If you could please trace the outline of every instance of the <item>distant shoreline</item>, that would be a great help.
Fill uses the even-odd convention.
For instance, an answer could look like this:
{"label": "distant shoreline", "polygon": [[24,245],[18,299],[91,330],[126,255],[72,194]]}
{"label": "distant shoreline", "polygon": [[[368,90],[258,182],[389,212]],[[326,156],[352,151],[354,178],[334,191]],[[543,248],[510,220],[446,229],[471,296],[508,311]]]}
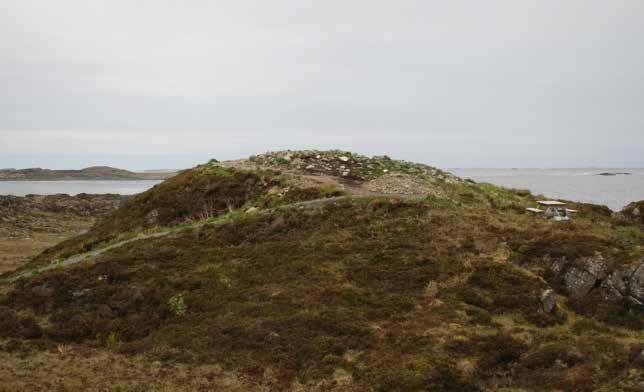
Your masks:
{"label": "distant shoreline", "polygon": [[99,166],[76,170],[54,170],[38,168],[18,169],[8,169],[0,170],[0,181],[102,181],[128,181],[151,180],[164,180],[176,174],[176,171],[160,172],[135,172],[104,166]]}

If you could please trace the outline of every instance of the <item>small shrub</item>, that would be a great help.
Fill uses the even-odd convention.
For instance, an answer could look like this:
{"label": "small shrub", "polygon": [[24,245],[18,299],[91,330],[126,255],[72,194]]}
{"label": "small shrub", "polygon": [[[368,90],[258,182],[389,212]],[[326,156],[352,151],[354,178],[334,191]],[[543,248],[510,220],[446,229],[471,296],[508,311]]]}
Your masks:
{"label": "small shrub", "polygon": [[641,231],[639,227],[633,226],[628,226],[624,227],[616,228],[616,236],[617,240],[618,240],[626,245],[630,245],[637,246],[644,244],[644,232]]}
{"label": "small shrub", "polygon": [[120,339],[117,333],[116,332],[112,332],[108,334],[108,335],[105,342],[107,347],[112,347],[116,346],[120,343]]}
{"label": "small shrub", "polygon": [[170,312],[179,317],[185,315],[187,311],[187,305],[183,294],[178,294],[173,296],[168,300],[167,305]]}
{"label": "small shrub", "polygon": [[15,313],[12,309],[0,306],[0,337],[4,338],[15,337],[27,339],[32,339],[42,337],[42,331],[40,327],[34,319],[30,317],[22,317]]}
{"label": "small shrub", "polygon": [[451,200],[437,197],[432,195],[428,195],[425,200],[434,205],[441,208],[452,208],[457,206]]}
{"label": "small shrub", "polygon": [[533,350],[522,359],[522,365],[530,369],[550,369],[558,363],[562,363],[566,366],[574,366],[586,360],[590,360],[590,357],[584,357],[580,351],[576,347],[573,341],[567,340],[566,341],[547,343]]}

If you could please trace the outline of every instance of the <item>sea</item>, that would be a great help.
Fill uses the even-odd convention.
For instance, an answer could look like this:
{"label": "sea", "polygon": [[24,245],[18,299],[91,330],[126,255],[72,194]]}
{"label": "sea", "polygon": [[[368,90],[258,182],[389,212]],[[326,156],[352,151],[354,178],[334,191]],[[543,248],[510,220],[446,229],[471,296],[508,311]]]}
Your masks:
{"label": "sea", "polygon": [[[614,211],[619,211],[631,202],[644,200],[644,168],[622,168],[600,169],[592,168],[590,169],[449,169],[449,171],[462,178],[468,178],[478,182],[483,182],[512,188],[527,189],[536,195],[544,195],[548,198],[560,199],[606,205]],[[621,173],[616,175],[601,175],[601,173]]]}
{"label": "sea", "polygon": [[[630,169],[619,168],[615,169],[594,169],[448,169],[461,178],[468,178],[478,182],[485,182],[512,188],[528,189],[534,194],[549,198],[570,200],[605,205],[615,211],[620,210],[632,201],[644,200],[644,168]],[[81,193],[98,194],[112,193],[128,195],[144,192],[162,181],[159,180],[117,181],[88,181],[0,181],[0,195],[9,195],[24,196],[28,194],[38,194],[42,195],[63,193],[73,195]],[[614,175],[599,175],[602,173],[629,173]]]}
{"label": "sea", "polygon": [[94,194],[105,194],[109,193],[114,194],[130,195],[143,192],[163,181],[159,180],[136,180],[132,181],[96,180],[80,180],[78,181],[0,181],[0,195],[5,195],[24,196],[30,194],[44,195],[59,194],[63,194],[76,195],[81,193]]}

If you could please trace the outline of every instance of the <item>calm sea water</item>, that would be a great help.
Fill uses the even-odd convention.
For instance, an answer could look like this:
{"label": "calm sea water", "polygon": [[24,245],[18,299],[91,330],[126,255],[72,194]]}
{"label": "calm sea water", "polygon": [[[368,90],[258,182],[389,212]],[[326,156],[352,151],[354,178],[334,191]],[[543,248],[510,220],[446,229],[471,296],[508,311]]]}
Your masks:
{"label": "calm sea water", "polygon": [[109,193],[127,195],[139,193],[149,189],[162,181],[157,180],[117,181],[91,181],[0,181],[0,195],[7,195],[24,196],[28,194],[48,195],[62,193],[72,195],[76,195],[80,193],[97,194],[105,194]]}
{"label": "calm sea water", "polygon": [[[507,187],[528,189],[534,193],[550,197],[605,205],[614,210],[619,210],[632,201],[644,200],[644,168],[639,169],[450,169],[451,172],[463,178],[469,178],[478,182],[486,182]],[[63,193],[74,195],[81,193],[98,194],[112,193],[128,195],[142,192],[161,182],[157,179],[135,181],[0,181],[0,195],[10,195],[23,196],[29,194],[54,194]],[[626,172],[632,175],[602,176],[597,174],[604,172]]]}
{"label": "calm sea water", "polygon": [[[463,178],[469,178],[478,182],[485,182],[512,188],[528,189],[534,194],[546,195],[550,197],[605,205],[617,212],[632,201],[644,200],[644,168],[637,169],[450,169],[451,172]],[[603,176],[598,173],[609,172],[613,173],[622,172],[631,173],[631,175]]]}

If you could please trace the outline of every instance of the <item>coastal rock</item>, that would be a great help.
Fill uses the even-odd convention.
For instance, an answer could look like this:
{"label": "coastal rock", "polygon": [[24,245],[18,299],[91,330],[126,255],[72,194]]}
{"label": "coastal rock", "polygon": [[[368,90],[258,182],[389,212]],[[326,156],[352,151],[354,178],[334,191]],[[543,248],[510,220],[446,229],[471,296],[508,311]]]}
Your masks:
{"label": "coastal rock", "polygon": [[[605,260],[601,254],[597,253],[593,256],[576,261],[573,266],[568,269],[564,275],[564,279],[567,289],[574,298],[580,298],[586,295],[599,283],[607,277],[607,269]],[[558,264],[555,268],[562,270],[564,267]]]}
{"label": "coastal rock", "polygon": [[554,290],[550,289],[547,289],[542,292],[540,299],[543,312],[549,313],[553,310],[556,304],[556,298]]}
{"label": "coastal rock", "polygon": [[623,270],[614,271],[602,282],[601,287],[606,291],[605,299],[617,301],[622,300],[625,295],[627,295],[628,287],[628,282],[630,274],[626,269],[621,269]]}
{"label": "coastal rock", "polygon": [[[586,296],[593,288],[597,287],[602,293],[603,297],[607,300],[618,302],[625,301],[636,307],[644,307],[644,263],[643,261],[608,272],[606,264],[602,258],[595,257],[591,259],[586,259],[585,262],[577,263],[573,266],[567,269],[563,277],[566,287],[573,298],[580,298]],[[553,270],[560,268],[558,263]]]}
{"label": "coastal rock", "polygon": [[631,203],[627,206],[621,211],[620,211],[619,215],[632,223],[644,226],[644,201],[635,202]]}
{"label": "coastal rock", "polygon": [[629,295],[637,301],[640,306],[644,303],[644,262],[640,262],[639,266],[635,270],[635,272],[631,275],[629,283]]}
{"label": "coastal rock", "polygon": [[594,286],[597,280],[595,276],[589,272],[576,267],[572,267],[565,273],[564,278],[566,287],[573,298],[579,298],[583,297],[590,292],[590,291]]}
{"label": "coastal rock", "polygon": [[562,272],[564,269],[569,263],[569,262],[565,257],[550,259],[548,256],[545,260],[550,261],[550,267],[552,271],[558,274]]}
{"label": "coastal rock", "polygon": [[582,264],[585,270],[593,275],[597,279],[604,279],[607,274],[607,270],[606,263],[604,257],[600,253],[596,253],[595,256],[583,259]]}

